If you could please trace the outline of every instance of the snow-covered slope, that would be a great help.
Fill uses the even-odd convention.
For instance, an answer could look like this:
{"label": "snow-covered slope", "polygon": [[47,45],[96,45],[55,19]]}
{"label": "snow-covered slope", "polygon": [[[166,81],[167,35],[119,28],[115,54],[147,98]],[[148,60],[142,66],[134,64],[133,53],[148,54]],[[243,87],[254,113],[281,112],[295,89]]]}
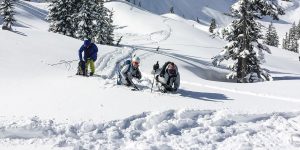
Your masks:
{"label": "snow-covered slope", "polygon": [[[226,43],[219,39],[211,39],[210,34],[203,30],[208,27],[197,24],[174,14],[156,15],[123,2],[109,2],[104,5],[115,11],[114,15],[115,24],[120,28],[116,30],[116,36],[123,36],[122,47],[99,46],[99,57],[96,63],[96,72],[98,76],[89,78],[74,76],[77,65],[77,50],[83,42],[64,36],[47,32],[47,23],[41,15],[40,11],[45,13],[47,4],[20,1],[17,10],[17,18],[20,26],[14,28],[16,32],[0,31],[0,40],[2,44],[0,51],[0,145],[1,149],[142,149],[190,149],[194,148],[209,149],[244,149],[248,148],[291,149],[296,149],[299,143],[295,142],[298,136],[300,129],[299,125],[300,95],[297,88],[300,84],[300,68],[297,56],[281,49],[272,48],[273,55],[267,55],[267,63],[265,67],[270,70],[275,80],[271,82],[248,84],[238,84],[226,81],[225,76],[229,71],[223,66],[217,69],[211,65],[211,57],[217,54]],[[150,73],[154,62],[159,61],[161,65],[168,59],[178,64],[181,75],[181,87],[177,94],[163,94],[156,92],[150,92],[153,77]],[[129,58],[134,53],[142,58],[141,67],[143,78],[140,82],[135,81],[142,91],[132,91],[128,88],[115,85],[116,62]]]}
{"label": "snow-covered slope", "polygon": [[[196,21],[198,17],[202,25],[203,24],[208,25],[213,17],[215,18],[219,26],[223,26],[228,24],[232,19],[226,14],[230,13],[230,7],[236,0],[189,0],[185,1],[179,0],[130,0],[132,4],[135,1],[137,8],[141,3],[141,7],[153,13],[161,15],[169,13],[172,6],[174,9],[174,13],[178,15],[187,19]],[[279,5],[286,11],[286,15],[280,19],[289,22],[298,22],[300,18],[298,14],[300,13],[299,0],[293,0],[289,2],[282,0],[276,0]]]}
{"label": "snow-covered slope", "polygon": [[[174,13],[185,18],[197,21],[197,17],[203,25],[204,24],[208,25],[210,22],[212,18],[214,18],[222,25],[228,24],[231,20],[231,18],[225,15],[224,14],[224,13],[228,13],[230,9],[230,7],[234,2],[234,0],[189,0],[185,1],[179,0],[135,0],[137,7],[140,2],[142,8],[143,8],[149,11],[160,15],[170,13],[171,6],[172,7],[174,8]],[[133,0],[130,1],[133,3]]]}

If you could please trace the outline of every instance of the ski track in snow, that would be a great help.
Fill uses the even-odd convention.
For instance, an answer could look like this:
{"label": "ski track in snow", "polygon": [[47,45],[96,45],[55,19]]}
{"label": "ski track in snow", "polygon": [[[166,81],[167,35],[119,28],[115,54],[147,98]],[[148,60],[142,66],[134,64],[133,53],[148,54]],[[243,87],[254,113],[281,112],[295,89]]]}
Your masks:
{"label": "ski track in snow", "polygon": [[116,74],[114,74],[116,71],[117,64],[121,62],[125,59],[131,58],[130,57],[134,51],[135,50],[133,50],[126,48],[117,48],[115,51],[107,53],[100,57],[96,63],[96,73],[104,77],[112,79],[111,78]]}
{"label": "ski track in snow", "polygon": [[99,149],[157,149],[254,149],[263,147],[267,149],[283,149],[300,148],[300,142],[295,140],[300,138],[300,113],[282,113],[260,114],[232,114],[225,111],[198,110],[190,109],[184,109],[180,110],[169,110],[161,112],[146,112],[120,120],[101,123],[95,123],[91,121],[71,123],[58,123],[53,120],[42,120],[37,117],[29,118],[21,118],[7,119],[4,117],[0,117],[0,144],[25,144],[47,144],[59,148],[64,148],[69,147],[77,150],[90,149],[88,150]]}
{"label": "ski track in snow", "polygon": [[18,6],[20,8],[25,10],[30,13],[34,16],[35,16],[44,21],[47,21],[46,18],[48,14],[47,15],[47,11],[40,9],[34,6],[29,4],[22,1],[18,1],[16,2],[16,6]]}
{"label": "ski track in snow", "polygon": [[[148,45],[157,44],[161,42],[165,41],[170,38],[171,35],[173,31],[172,30],[171,26],[166,23],[169,19],[170,20],[169,18],[165,18],[163,21],[163,23],[167,28],[167,30],[162,30],[153,32],[149,34],[143,35],[132,34],[130,33],[120,35],[127,38],[125,39],[130,39],[132,41],[142,41],[144,42],[141,44],[137,44],[140,45]],[[146,43],[143,41],[149,41],[151,42]]]}
{"label": "ski track in snow", "polygon": [[152,41],[156,41],[153,43],[150,44],[159,43],[165,41],[169,38],[170,38],[171,35],[173,31],[172,30],[171,26],[166,23],[169,19],[170,18],[167,18],[163,20],[163,23],[167,26],[168,30],[164,30],[151,33],[150,36],[150,38]]}

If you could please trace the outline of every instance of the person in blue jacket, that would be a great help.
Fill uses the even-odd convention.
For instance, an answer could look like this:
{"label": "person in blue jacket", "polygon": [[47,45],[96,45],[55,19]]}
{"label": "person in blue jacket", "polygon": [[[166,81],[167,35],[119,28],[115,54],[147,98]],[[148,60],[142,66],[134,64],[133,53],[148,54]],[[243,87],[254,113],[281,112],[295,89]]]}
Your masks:
{"label": "person in blue jacket", "polygon": [[[93,76],[95,72],[95,67],[94,63],[97,59],[97,56],[98,50],[97,46],[88,39],[89,40],[85,40],[84,43],[79,50],[79,56],[80,62],[84,62],[85,64],[85,68],[83,70],[83,75],[88,76],[88,66],[90,66],[90,76]],[[82,53],[84,53],[84,55],[82,58]]]}

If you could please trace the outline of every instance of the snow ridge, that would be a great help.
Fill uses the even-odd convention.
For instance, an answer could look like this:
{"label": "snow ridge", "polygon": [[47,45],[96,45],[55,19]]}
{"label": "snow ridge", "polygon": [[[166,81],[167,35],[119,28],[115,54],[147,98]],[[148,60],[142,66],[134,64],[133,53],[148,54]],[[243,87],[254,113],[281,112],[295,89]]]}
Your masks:
{"label": "snow ridge", "polygon": [[278,149],[288,149],[295,148],[300,144],[293,140],[299,136],[300,125],[300,113],[283,113],[261,114],[231,114],[223,111],[199,110],[184,109],[180,110],[169,110],[161,112],[146,112],[120,120],[101,123],[86,122],[70,123],[57,123],[53,120],[41,120],[36,117],[28,119],[22,119],[16,118],[16,120],[0,118],[0,143],[5,142],[13,143],[17,141],[22,144],[31,143],[39,143],[43,142],[58,147],[72,147],[75,149],[200,149],[251,149],[255,148]]}

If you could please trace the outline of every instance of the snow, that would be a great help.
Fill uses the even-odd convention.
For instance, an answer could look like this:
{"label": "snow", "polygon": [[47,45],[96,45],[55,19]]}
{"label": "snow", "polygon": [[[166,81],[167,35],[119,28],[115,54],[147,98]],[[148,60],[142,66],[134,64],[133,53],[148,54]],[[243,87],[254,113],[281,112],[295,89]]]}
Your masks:
{"label": "snow", "polygon": [[35,143],[42,143],[46,145],[55,145],[54,148],[75,149],[196,149],[200,147],[204,149],[257,149],[261,148],[266,149],[295,149],[293,141],[299,137],[295,134],[299,128],[299,113],[274,113],[261,115],[257,114],[231,114],[225,111],[196,110],[188,109],[183,109],[179,110],[169,110],[161,112],[154,112],[152,113],[146,112],[123,119],[102,123],[95,123],[91,121],[87,121],[75,123],[59,123],[53,120],[42,120],[36,117],[30,118],[14,118],[9,121],[1,117],[1,126],[3,126],[0,138],[17,139],[15,140],[0,141],[5,143],[16,144],[13,142],[19,142],[26,141],[22,146],[32,145],[28,141]]}
{"label": "snow", "polygon": [[[0,40],[3,44],[0,49],[0,103],[0,149],[134,149],[295,149],[299,148],[300,98],[299,88],[300,82],[300,70],[298,56],[293,53],[277,48],[271,47],[272,54],[266,54],[266,63],[263,67],[271,71],[275,81],[251,84],[239,84],[226,80],[226,76],[229,72],[224,65],[216,69],[211,62],[211,58],[220,52],[226,43],[220,39],[212,39],[206,24],[198,24],[194,21],[185,19],[175,14],[158,15],[119,1],[105,3],[106,7],[115,11],[114,22],[118,27],[115,34],[119,37],[123,36],[121,43],[125,47],[115,47],[99,45],[99,57],[96,63],[96,76],[87,78],[74,75],[76,71],[78,60],[77,51],[83,42],[66,36],[48,32],[48,23],[44,19],[47,3],[41,3],[18,1],[16,17],[18,24],[14,32],[0,30]],[[182,81],[178,94],[164,94],[157,92],[156,87],[151,94],[151,85],[153,78],[151,74],[152,66],[158,60],[162,66],[165,61],[170,60],[175,62],[179,68]],[[143,91],[131,91],[128,87],[117,86],[115,78],[116,63],[129,58],[132,54],[141,57],[141,69],[143,76],[142,81],[134,81]],[[232,3],[223,0],[220,5],[214,1],[203,1],[216,11],[222,12]],[[289,28],[279,21],[274,23],[282,33]],[[210,21],[204,16],[199,19]]]}

